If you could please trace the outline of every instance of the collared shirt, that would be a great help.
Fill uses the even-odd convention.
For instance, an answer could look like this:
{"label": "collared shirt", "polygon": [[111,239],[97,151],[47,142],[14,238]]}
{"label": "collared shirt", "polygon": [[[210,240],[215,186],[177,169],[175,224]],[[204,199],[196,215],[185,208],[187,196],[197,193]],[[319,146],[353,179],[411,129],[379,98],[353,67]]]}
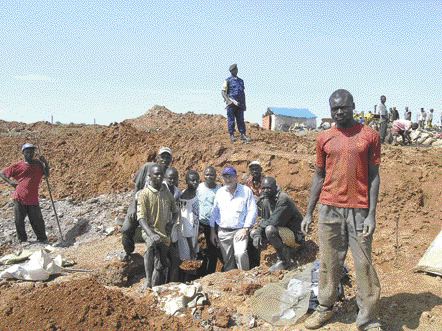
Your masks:
{"label": "collared shirt", "polygon": [[172,214],[179,212],[174,199],[172,195],[164,185],[162,185],[160,190],[157,190],[149,185],[148,187],[139,192],[139,195],[137,201],[137,219],[145,219],[148,225],[161,237],[162,241],[168,245],[170,243],[170,239],[166,232],[166,224],[171,221]]}
{"label": "collared shirt", "polygon": [[197,194],[199,205],[199,220],[201,224],[209,225],[216,193],[221,186],[217,184],[214,188],[210,188],[204,183],[200,183],[197,189]]}
{"label": "collared shirt", "polygon": [[210,221],[210,226],[215,228],[215,223],[219,225],[220,227],[233,229],[248,228],[254,225],[257,215],[257,208],[255,199],[252,192],[248,187],[238,183],[235,192],[232,194],[228,191],[226,186],[221,187],[217,192],[215,197],[214,204]]}

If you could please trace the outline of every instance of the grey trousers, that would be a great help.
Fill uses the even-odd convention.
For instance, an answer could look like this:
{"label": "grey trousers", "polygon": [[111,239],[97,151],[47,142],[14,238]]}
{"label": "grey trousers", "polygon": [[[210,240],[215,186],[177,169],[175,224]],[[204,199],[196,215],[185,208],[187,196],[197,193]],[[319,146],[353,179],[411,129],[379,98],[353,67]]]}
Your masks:
{"label": "grey trousers", "polygon": [[387,135],[387,126],[388,124],[386,120],[381,120],[380,123],[380,129],[379,134],[380,132],[380,137],[381,143],[385,143],[384,142]]}
{"label": "grey trousers", "polygon": [[363,223],[368,213],[368,209],[359,209],[341,208],[325,205],[320,206],[319,225],[319,241],[321,258],[318,301],[322,307],[332,307],[338,296],[338,285],[340,280],[347,251],[349,245],[353,256],[356,274],[357,292],[356,299],[359,310],[356,322],[358,327],[374,326],[379,325],[377,318],[380,293],[380,283],[372,263],[371,257],[372,237],[362,237]]}
{"label": "grey trousers", "polygon": [[235,239],[236,235],[241,229],[234,230],[230,231],[226,231],[219,227],[218,233],[218,237],[220,242],[220,249],[223,257],[224,267],[223,271],[228,271],[237,268],[241,270],[249,270],[249,258],[247,250],[248,238],[241,240]]}

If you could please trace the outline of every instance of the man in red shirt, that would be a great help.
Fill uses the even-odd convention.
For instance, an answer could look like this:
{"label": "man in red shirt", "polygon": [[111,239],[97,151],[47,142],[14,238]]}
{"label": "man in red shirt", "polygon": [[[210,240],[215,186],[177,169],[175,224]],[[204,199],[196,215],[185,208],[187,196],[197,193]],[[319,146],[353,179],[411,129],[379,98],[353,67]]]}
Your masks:
{"label": "man in red shirt", "polygon": [[[40,156],[39,159],[34,159],[35,149],[34,145],[27,143],[22,146],[22,152],[24,156],[24,161],[19,162],[8,167],[0,173],[0,177],[15,189],[12,195],[14,205],[15,221],[17,236],[20,242],[27,242],[27,236],[24,221],[27,215],[38,241],[42,242],[46,242],[47,238],[45,229],[45,225],[39,204],[38,193],[40,183],[43,176],[49,176],[49,167],[47,162],[43,156]],[[9,179],[14,178],[16,182]]]}
{"label": "man in red shirt", "polygon": [[318,235],[321,255],[321,261],[318,299],[319,303],[317,310],[304,322],[307,329],[318,329],[333,317],[332,307],[338,297],[338,287],[346,254],[349,246],[352,253],[355,267],[358,290],[357,299],[359,310],[356,323],[360,330],[382,330],[377,317],[380,292],[380,284],[371,260],[372,237],[376,225],[375,216],[379,188],[380,138],[376,131],[353,120],[354,103],[353,97],[348,91],[340,89],[334,92],[329,99],[331,115],[337,126],[318,134],[316,148],[316,169],[313,179],[311,194],[306,213],[301,225],[302,231],[307,235],[312,219],[312,214],[318,201],[320,202]]}

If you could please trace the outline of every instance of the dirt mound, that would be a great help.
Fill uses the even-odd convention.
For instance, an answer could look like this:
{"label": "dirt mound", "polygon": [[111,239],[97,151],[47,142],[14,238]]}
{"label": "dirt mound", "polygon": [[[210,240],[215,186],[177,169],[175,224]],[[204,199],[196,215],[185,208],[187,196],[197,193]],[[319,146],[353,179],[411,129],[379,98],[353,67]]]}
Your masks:
{"label": "dirt mound", "polygon": [[154,307],[154,298],[148,296],[138,301],[125,295],[120,291],[106,288],[93,279],[87,278],[52,285],[37,289],[20,297],[16,297],[2,310],[0,322],[0,329],[27,330],[135,330],[139,329],[162,330],[166,329],[175,330],[186,330],[196,327],[191,320],[180,319],[166,316],[159,310]]}

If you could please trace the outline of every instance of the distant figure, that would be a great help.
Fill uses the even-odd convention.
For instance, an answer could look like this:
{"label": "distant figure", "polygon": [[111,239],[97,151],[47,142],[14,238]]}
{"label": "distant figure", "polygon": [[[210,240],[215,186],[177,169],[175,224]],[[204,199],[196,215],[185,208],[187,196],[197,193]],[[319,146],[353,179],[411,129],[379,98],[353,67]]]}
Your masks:
{"label": "distant figure", "polygon": [[388,113],[387,108],[385,104],[386,100],[386,96],[382,95],[380,98],[380,102],[378,106],[379,116],[380,114],[380,126],[379,130],[380,138],[381,143],[384,143],[387,132]]}
{"label": "distant figure", "polygon": [[392,116],[393,121],[400,119],[399,111],[398,111],[396,107],[393,107],[393,118]]}
{"label": "distant figure", "polygon": [[411,121],[412,117],[412,113],[410,109],[409,111],[409,107],[405,107],[405,114],[404,119],[407,120]]}
{"label": "distant figure", "polygon": [[427,114],[424,109],[425,108],[421,108],[418,119],[419,123],[419,128],[421,129],[425,129],[426,120],[427,116]]}
{"label": "distant figure", "polygon": [[432,128],[433,127],[432,125],[433,117],[434,109],[430,109],[430,110],[427,117],[427,126],[428,128]]}
{"label": "distant figure", "polygon": [[146,244],[146,250],[144,256],[144,263],[146,279],[143,286],[143,290],[155,286],[164,284],[167,280],[168,270],[171,265],[171,261],[176,259],[177,252],[171,242],[171,231],[177,219],[179,211],[172,195],[163,183],[164,173],[164,167],[159,164],[153,164],[149,169],[149,176],[150,180],[147,186],[139,192],[137,200],[137,219],[143,231],[143,238]]}
{"label": "distant figure", "polygon": [[[16,163],[6,168],[0,173],[0,177],[7,183],[15,189],[12,195],[14,205],[15,225],[19,242],[26,242],[28,238],[26,233],[24,219],[28,216],[30,223],[38,241],[42,242],[46,242],[47,238],[45,229],[45,225],[39,204],[38,190],[43,176],[49,177],[49,166],[45,158],[41,155],[38,159],[34,159],[35,151],[36,147],[29,143],[22,145],[22,152],[24,157],[24,161]],[[14,178],[17,182],[11,180],[10,178]]]}
{"label": "distant figure", "polygon": [[380,284],[371,259],[373,234],[376,226],[376,208],[380,184],[379,169],[381,149],[379,135],[371,128],[356,123],[352,117],[355,106],[352,95],[346,90],[341,89],[332,93],[329,99],[331,114],[337,126],[321,133],[317,136],[316,151],[316,166],[307,211],[301,225],[302,230],[306,235],[312,222],[313,212],[318,201],[320,201],[318,233],[321,260],[318,298],[319,305],[314,313],[305,321],[304,326],[308,329],[317,329],[327,323],[334,315],[333,306],[338,296],[338,288],[348,247],[352,252],[356,274],[358,315],[356,321],[359,330],[380,330],[380,324],[378,320],[378,312],[380,292]]}
{"label": "distant figure", "polygon": [[236,124],[240,133],[240,139],[246,143],[251,140],[246,135],[246,128],[244,120],[244,113],[246,110],[246,105],[244,88],[244,81],[237,76],[238,72],[237,64],[232,64],[229,68],[231,75],[224,82],[222,90],[222,95],[226,103],[228,131],[229,131],[230,139],[232,143],[236,140],[234,133],[235,133],[235,121],[236,119]]}
{"label": "distant figure", "polygon": [[393,136],[393,143],[397,145],[397,139],[400,135],[402,138],[402,142],[404,145],[412,143],[411,142],[410,132],[412,129],[415,130],[418,128],[418,124],[407,120],[397,120],[393,122],[391,131]]}
{"label": "distant figure", "polygon": [[[257,206],[252,191],[246,186],[238,183],[237,173],[235,168],[228,166],[223,169],[222,176],[225,185],[219,189],[216,194],[210,222],[211,230],[211,240],[215,247],[219,247],[221,251],[224,263],[223,271],[228,271],[234,269],[249,270],[249,258],[247,250],[249,235],[249,229],[254,225],[257,215]],[[215,232],[216,224],[218,227],[218,233]]]}

